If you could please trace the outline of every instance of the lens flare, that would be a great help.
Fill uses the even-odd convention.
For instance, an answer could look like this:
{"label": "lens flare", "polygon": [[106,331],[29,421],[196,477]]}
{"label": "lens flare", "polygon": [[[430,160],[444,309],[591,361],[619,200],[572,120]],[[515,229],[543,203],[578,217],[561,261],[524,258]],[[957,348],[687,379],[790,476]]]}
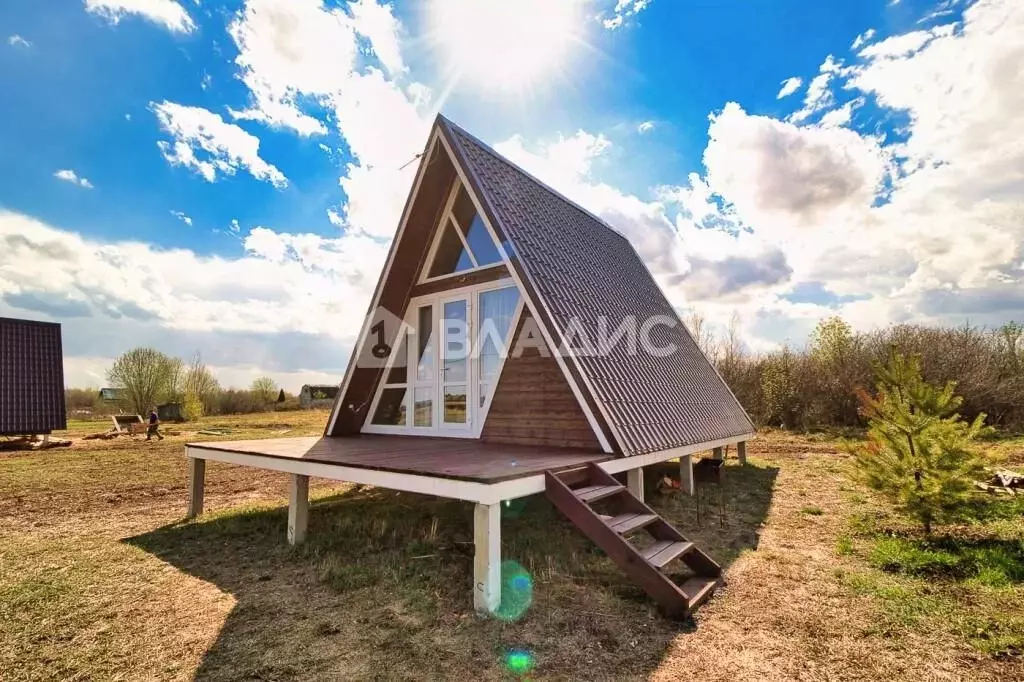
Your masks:
{"label": "lens flare", "polygon": [[522,649],[513,649],[508,652],[505,657],[505,665],[507,670],[514,675],[521,676],[530,672],[535,667],[535,662],[533,657],[530,652]]}
{"label": "lens flare", "polygon": [[501,568],[501,602],[495,614],[497,618],[509,622],[520,619],[526,612],[532,604],[533,596],[533,581],[528,571],[521,565],[514,561],[509,560],[502,563]]}
{"label": "lens flare", "polygon": [[514,519],[520,518],[526,512],[529,503],[527,498],[518,498],[520,499],[506,500],[502,513],[503,518]]}

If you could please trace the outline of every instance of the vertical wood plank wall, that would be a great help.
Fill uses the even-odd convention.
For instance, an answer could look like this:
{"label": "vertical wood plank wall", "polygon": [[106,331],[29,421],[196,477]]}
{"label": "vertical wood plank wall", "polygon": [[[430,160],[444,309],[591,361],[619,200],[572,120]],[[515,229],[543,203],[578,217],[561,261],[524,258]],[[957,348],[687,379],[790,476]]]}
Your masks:
{"label": "vertical wood plank wall", "polygon": [[[486,442],[528,445],[600,449],[600,445],[554,357],[550,353],[545,358],[536,347],[529,347],[517,358],[513,354],[524,328],[532,318],[525,310],[518,327],[494,395],[480,439]],[[531,324],[536,335],[536,327]]]}

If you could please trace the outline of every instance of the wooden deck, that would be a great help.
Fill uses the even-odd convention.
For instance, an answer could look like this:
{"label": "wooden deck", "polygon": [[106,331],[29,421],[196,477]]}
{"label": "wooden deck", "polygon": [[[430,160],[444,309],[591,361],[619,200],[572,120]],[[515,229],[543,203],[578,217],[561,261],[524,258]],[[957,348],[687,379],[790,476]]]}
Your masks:
{"label": "wooden deck", "polygon": [[491,484],[541,473],[548,470],[558,471],[613,459],[611,455],[594,451],[483,443],[476,440],[406,436],[362,435],[357,437],[311,437],[189,443],[189,447],[320,463]]}

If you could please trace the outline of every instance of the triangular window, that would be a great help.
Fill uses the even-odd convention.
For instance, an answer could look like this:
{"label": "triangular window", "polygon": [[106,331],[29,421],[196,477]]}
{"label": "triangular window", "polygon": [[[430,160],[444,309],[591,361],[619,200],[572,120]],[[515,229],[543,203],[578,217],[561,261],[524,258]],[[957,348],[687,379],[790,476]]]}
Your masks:
{"label": "triangular window", "polygon": [[437,278],[495,264],[502,262],[502,258],[485,224],[476,211],[472,201],[462,183],[458,181],[434,243],[430,265],[426,272],[426,279]]}
{"label": "triangular window", "polygon": [[445,224],[444,229],[440,236],[428,276],[432,278],[465,271],[474,268],[476,264],[466,247],[466,242],[450,218]]}

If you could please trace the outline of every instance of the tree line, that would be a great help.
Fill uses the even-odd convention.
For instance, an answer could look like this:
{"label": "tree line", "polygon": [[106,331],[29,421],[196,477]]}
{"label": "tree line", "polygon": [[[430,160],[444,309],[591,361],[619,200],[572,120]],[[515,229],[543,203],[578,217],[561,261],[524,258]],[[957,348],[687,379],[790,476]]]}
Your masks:
{"label": "tree line", "polygon": [[[874,384],[874,368],[895,353],[920,358],[923,380],[940,385],[953,381],[962,400],[961,413],[970,420],[985,412],[988,424],[1007,431],[1024,432],[1024,325],[1012,321],[994,329],[968,325],[955,328],[905,324],[859,333],[838,316],[820,321],[803,348],[785,347],[771,352],[751,353],[744,347],[737,320],[718,338],[702,317],[692,312],[685,321],[698,344],[713,363],[757,425],[803,430],[837,427],[862,427],[867,425],[858,405],[857,391]],[[125,408],[145,414],[152,406],[166,402],[180,402],[188,419],[208,414],[231,414],[298,408],[298,398],[282,391],[270,377],[258,377],[248,389],[223,389],[197,353],[188,363],[151,348],[135,348],[117,358],[107,374],[111,386],[124,389]],[[85,409],[102,411],[96,390],[68,389],[68,410]]]}
{"label": "tree line", "polygon": [[700,316],[691,313],[687,323],[697,341],[755,422],[760,425],[802,430],[835,427],[862,427],[867,424],[857,402],[857,391],[874,385],[874,370],[894,353],[919,358],[924,381],[941,386],[953,381],[961,399],[960,411],[969,421],[985,412],[989,425],[1011,432],[1024,432],[1024,325],[1012,321],[994,329],[968,325],[953,328],[903,324],[867,332],[856,332],[842,318],[834,317],[820,321],[804,348],[785,347],[772,352],[753,354],[744,349],[735,320],[722,338],[716,338]]}
{"label": "tree line", "polygon": [[112,402],[103,400],[96,389],[66,389],[65,396],[69,412],[86,411],[97,413],[125,411],[144,415],[155,406],[167,403],[177,403],[181,405],[182,416],[189,421],[205,415],[254,413],[275,409],[299,409],[299,401],[297,397],[282,390],[270,376],[257,377],[247,389],[222,388],[197,351],[190,361],[170,356],[152,348],[134,348],[116,358],[107,372],[108,385],[120,392],[120,399]]}

